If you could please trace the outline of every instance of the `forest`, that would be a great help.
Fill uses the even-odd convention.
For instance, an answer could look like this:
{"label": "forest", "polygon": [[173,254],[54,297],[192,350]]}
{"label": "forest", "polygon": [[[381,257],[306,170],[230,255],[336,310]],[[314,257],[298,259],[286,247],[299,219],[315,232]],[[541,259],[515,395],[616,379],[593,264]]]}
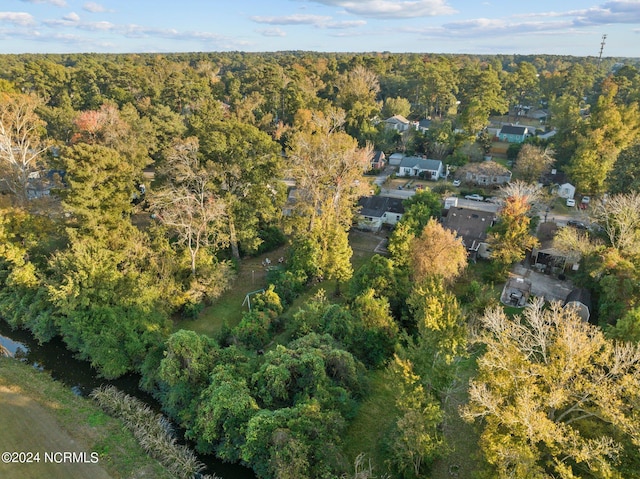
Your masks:
{"label": "forest", "polygon": [[[27,329],[42,343],[57,337],[107,379],[133,372],[202,453],[250,467],[260,479],[423,477],[640,478],[640,59],[538,56],[280,52],[232,53],[0,55],[0,317],[13,327]],[[439,182],[404,201],[404,216],[389,235],[388,251],[354,265],[351,238],[360,198],[369,194],[373,151],[400,152],[441,160],[454,170],[482,161],[494,142],[488,131],[494,117],[515,123],[525,105],[548,113],[538,126],[553,136],[534,136],[508,150],[515,180],[495,193],[502,198],[498,223],[490,230],[491,260],[470,261],[462,241],[439,222],[443,198],[452,193],[450,182]],[[543,201],[538,179],[553,168],[564,171],[581,194],[593,198],[589,213],[597,229],[563,228],[556,237],[556,247],[580,256],[580,270],[570,272],[574,283],[592,292],[595,320],[584,322],[574,311],[536,298],[524,309],[504,308],[494,291],[537,244],[538,204]],[[215,335],[201,334],[187,327],[239,283],[236,277],[245,261],[275,251],[284,251],[282,261],[268,269],[266,280],[236,324],[224,324]],[[385,126],[384,120],[395,115],[430,122],[429,129],[402,134]]]}

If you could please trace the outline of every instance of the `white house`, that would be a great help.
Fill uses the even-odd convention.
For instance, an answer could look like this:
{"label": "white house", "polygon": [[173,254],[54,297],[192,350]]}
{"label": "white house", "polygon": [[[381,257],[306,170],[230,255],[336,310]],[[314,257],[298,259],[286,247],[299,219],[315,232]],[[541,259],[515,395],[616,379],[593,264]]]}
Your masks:
{"label": "white house", "polygon": [[558,187],[557,195],[562,198],[568,199],[569,198],[574,198],[576,190],[575,186],[574,186],[569,183],[564,183]]}
{"label": "white house", "polygon": [[399,176],[418,176],[423,177],[426,179],[437,181],[443,174],[443,165],[442,161],[412,156],[403,158],[399,166]]}
{"label": "white house", "polygon": [[404,116],[400,115],[394,115],[384,121],[386,128],[395,130],[401,132],[407,131],[410,127],[411,123]]}
{"label": "white house", "polygon": [[403,199],[380,196],[361,197],[358,203],[360,207],[358,222],[358,226],[360,229],[378,232],[384,224],[392,226],[396,224],[401,218],[404,213],[404,207],[402,203]]}

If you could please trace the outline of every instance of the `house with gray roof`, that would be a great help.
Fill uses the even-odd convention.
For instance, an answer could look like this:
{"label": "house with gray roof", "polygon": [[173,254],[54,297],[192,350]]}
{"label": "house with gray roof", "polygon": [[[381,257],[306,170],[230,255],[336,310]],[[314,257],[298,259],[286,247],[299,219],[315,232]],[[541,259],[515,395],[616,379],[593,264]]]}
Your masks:
{"label": "house with gray roof", "polygon": [[369,196],[360,198],[358,205],[360,208],[358,219],[358,228],[365,230],[377,232],[385,225],[393,226],[401,219],[404,212],[404,207],[402,203],[403,199],[381,196]]}
{"label": "house with gray roof", "polygon": [[531,135],[531,132],[528,127],[517,125],[503,125],[501,129],[498,133],[498,137],[500,141],[505,141],[511,143],[522,143],[527,137]]}
{"label": "house with gray roof", "polygon": [[486,241],[487,239],[488,229],[496,222],[496,214],[492,212],[476,210],[462,207],[452,206],[447,210],[444,211],[445,215],[442,219],[442,223],[444,227],[456,233],[457,236],[461,238],[471,260],[475,260],[478,257],[488,258],[491,254]]}
{"label": "house with gray roof", "polygon": [[400,161],[398,176],[414,176],[436,181],[443,173],[443,165],[442,161],[413,156],[409,156],[402,159],[401,163]]}

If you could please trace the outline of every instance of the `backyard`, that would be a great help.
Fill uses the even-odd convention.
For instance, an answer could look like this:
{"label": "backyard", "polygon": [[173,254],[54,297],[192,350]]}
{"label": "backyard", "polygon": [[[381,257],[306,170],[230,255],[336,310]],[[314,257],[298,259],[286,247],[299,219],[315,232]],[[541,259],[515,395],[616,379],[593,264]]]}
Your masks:
{"label": "backyard", "polygon": [[[258,256],[245,258],[240,262],[236,277],[231,288],[227,291],[211,305],[204,308],[198,318],[192,320],[182,319],[174,321],[174,330],[187,329],[213,337],[226,326],[232,328],[238,324],[242,318],[242,314],[249,309],[244,302],[247,294],[267,287],[267,269],[282,267],[278,260],[287,257],[287,247],[282,247],[274,251]],[[350,244],[353,250],[352,265],[355,271],[372,257],[376,248],[385,236],[356,231],[352,231],[349,236]],[[288,310],[284,314],[284,319],[298,310],[302,306],[321,288],[330,293],[334,293],[336,286],[335,281],[326,280],[312,286],[294,301]],[[270,265],[264,266],[267,259],[271,261]]]}

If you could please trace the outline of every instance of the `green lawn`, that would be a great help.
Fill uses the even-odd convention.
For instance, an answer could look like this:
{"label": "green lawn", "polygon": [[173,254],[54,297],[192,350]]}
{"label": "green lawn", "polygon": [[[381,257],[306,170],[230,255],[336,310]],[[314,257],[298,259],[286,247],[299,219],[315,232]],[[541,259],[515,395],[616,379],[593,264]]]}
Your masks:
{"label": "green lawn", "polygon": [[[76,396],[67,387],[51,379],[49,374],[39,371],[14,359],[0,357],[0,422],[2,429],[0,436],[0,450],[5,451],[28,451],[41,453],[40,462],[27,464],[0,464],[0,477],[27,479],[32,478],[70,479],[95,478],[167,478],[172,477],[158,462],[147,456],[130,432],[125,428],[121,421],[106,415],[92,400]],[[98,453],[98,463],[54,463],[44,461],[44,452],[56,453],[65,451],[85,452],[88,459],[91,452]]]}
{"label": "green lawn", "polygon": [[395,395],[388,379],[386,370],[372,371],[369,376],[370,381],[367,399],[360,405],[356,416],[349,426],[344,439],[344,452],[351,465],[359,454],[364,453],[372,462],[376,476],[381,476],[386,469],[382,444],[385,435],[390,429],[396,419],[397,411],[395,405]]}

